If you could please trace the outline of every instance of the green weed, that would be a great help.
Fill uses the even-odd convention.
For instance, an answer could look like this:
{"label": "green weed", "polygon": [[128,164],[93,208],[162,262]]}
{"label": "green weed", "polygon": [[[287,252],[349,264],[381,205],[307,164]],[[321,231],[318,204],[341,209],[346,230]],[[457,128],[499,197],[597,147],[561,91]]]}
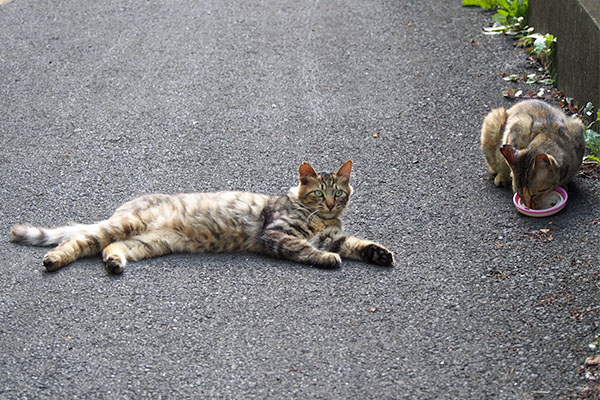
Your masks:
{"label": "green weed", "polygon": [[594,340],[587,346],[592,350],[596,350],[598,347],[600,343],[600,334],[596,334],[594,337]]}
{"label": "green weed", "polygon": [[[532,28],[527,26],[528,9],[528,0],[462,0],[462,6],[476,6],[486,9],[494,9],[498,12],[492,16],[493,26],[488,28],[483,28],[485,34],[505,34],[517,36],[518,40],[517,46],[525,48],[530,66],[538,68],[538,73],[525,74],[521,76],[514,74],[506,74],[503,79],[509,81],[525,82],[529,84],[540,83],[547,85],[553,85],[555,80],[551,73],[551,56],[556,38],[553,34],[534,33]],[[521,90],[515,90],[510,88],[501,92],[507,98],[559,98],[562,107],[581,118],[586,127],[585,134],[586,147],[589,154],[584,158],[600,162],[600,135],[597,130],[600,125],[600,109],[594,115],[592,103],[587,103],[583,109],[579,108],[571,98],[565,98],[560,92],[547,90],[543,88],[536,92],[532,90],[525,93]]]}
{"label": "green weed", "polygon": [[556,42],[556,37],[551,34],[547,34],[543,35],[539,33],[530,33],[530,34],[523,36],[519,39],[518,46],[528,48],[528,52],[536,54],[539,57],[544,54],[549,57],[552,51],[552,44]]}
{"label": "green weed", "polygon": [[528,0],[462,0],[462,4],[466,6],[478,6],[485,9],[496,9],[497,13],[491,17],[495,25],[484,29],[485,34],[500,34],[502,33],[511,35],[523,33],[527,26],[528,10]]}
{"label": "green weed", "polygon": [[553,50],[553,45],[557,40],[555,36],[549,33],[545,34],[535,33],[531,31],[526,35],[520,36],[517,45],[517,47],[524,47],[529,59],[529,64],[533,67],[537,67],[539,74],[530,74],[526,82],[527,83],[542,83],[548,85],[552,85],[555,83],[555,79],[552,75],[551,57]]}
{"label": "green weed", "polygon": [[586,146],[588,153],[584,158],[584,160],[592,160],[600,163],[600,135],[597,130],[600,125],[600,109],[594,113],[594,106],[590,101],[581,109],[572,98],[565,97],[560,100],[561,107],[581,119],[585,126],[584,134]]}
{"label": "green weed", "polygon": [[[589,154],[584,158],[600,162],[600,135],[597,131],[593,127],[596,124],[600,125],[600,110],[598,110],[596,114],[596,119],[593,121],[587,124],[585,132],[586,148],[593,154]],[[587,104],[591,107],[591,102]]]}

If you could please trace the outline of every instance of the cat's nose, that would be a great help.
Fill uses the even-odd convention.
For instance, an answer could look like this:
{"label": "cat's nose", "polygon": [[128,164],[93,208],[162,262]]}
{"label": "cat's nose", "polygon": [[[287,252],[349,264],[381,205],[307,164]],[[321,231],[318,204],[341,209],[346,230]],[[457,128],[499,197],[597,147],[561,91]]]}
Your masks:
{"label": "cat's nose", "polygon": [[335,206],[335,204],[329,204],[327,203],[326,205],[329,210],[331,211]]}

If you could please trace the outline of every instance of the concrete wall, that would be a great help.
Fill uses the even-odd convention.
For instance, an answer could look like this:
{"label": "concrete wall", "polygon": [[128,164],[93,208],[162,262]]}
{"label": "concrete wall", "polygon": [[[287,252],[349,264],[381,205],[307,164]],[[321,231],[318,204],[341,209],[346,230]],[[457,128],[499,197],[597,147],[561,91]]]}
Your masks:
{"label": "concrete wall", "polygon": [[551,33],[557,37],[557,41],[553,60],[554,70],[557,74],[557,85],[567,96],[572,97],[581,105],[591,101],[596,107],[600,107],[600,0],[529,0],[529,25],[534,27],[536,32],[543,33]]}

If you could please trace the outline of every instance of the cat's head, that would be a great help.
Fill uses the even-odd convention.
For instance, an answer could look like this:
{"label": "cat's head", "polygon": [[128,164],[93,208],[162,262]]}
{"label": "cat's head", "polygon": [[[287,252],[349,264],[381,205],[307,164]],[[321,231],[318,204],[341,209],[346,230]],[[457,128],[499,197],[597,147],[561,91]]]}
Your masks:
{"label": "cat's head", "polygon": [[559,167],[556,160],[552,155],[544,153],[535,153],[531,151],[523,150],[518,150],[514,147],[509,145],[503,145],[500,150],[507,162],[512,172],[513,178],[513,189],[521,198],[525,206],[531,209],[540,209],[545,199],[559,183],[560,178]]}
{"label": "cat's head", "polygon": [[317,211],[319,216],[324,219],[331,219],[340,217],[348,206],[349,200],[353,192],[350,182],[350,176],[352,165],[352,161],[348,160],[334,173],[317,173],[311,165],[305,162],[299,168],[299,177],[300,183],[297,189],[297,196],[301,203],[313,211]]}

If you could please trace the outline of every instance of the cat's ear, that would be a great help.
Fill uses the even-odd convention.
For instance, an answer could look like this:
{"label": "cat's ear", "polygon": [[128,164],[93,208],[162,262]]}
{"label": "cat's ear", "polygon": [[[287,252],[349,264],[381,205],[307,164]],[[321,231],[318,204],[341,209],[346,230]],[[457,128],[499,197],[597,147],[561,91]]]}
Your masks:
{"label": "cat's ear", "polygon": [[318,175],[316,171],[314,169],[309,163],[305,162],[299,167],[299,170],[300,180],[302,184],[306,184],[307,183],[309,178],[316,178]]}
{"label": "cat's ear", "polygon": [[337,176],[343,178],[344,180],[349,181],[352,167],[352,160],[348,160],[340,167],[336,173]]}
{"label": "cat's ear", "polygon": [[520,151],[518,150],[513,146],[505,144],[500,149],[500,151],[510,166],[514,165],[515,162],[520,153]]}
{"label": "cat's ear", "polygon": [[534,164],[534,169],[536,173],[546,175],[554,171],[558,170],[558,164],[556,160],[552,155],[543,153],[538,155],[537,154]]}

